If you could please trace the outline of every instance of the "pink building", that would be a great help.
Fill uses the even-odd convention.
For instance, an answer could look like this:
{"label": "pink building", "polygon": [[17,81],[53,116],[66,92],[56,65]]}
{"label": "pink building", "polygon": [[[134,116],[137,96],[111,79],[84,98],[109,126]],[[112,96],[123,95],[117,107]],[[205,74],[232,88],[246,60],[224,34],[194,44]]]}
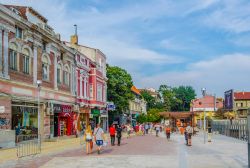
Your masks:
{"label": "pink building", "polygon": [[215,97],[210,95],[206,95],[206,96],[192,100],[191,104],[192,104],[190,108],[190,111],[217,111],[218,109],[223,108],[223,99],[221,98],[216,98],[215,100]]}

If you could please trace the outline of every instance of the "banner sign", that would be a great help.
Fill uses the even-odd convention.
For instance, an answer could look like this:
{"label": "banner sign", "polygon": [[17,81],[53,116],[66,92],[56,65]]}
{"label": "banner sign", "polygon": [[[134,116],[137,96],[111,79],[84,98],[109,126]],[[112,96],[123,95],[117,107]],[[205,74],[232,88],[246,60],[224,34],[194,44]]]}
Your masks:
{"label": "banner sign", "polygon": [[231,90],[229,90],[224,93],[225,97],[225,104],[224,102],[225,109],[230,110],[234,109],[233,108],[233,106],[234,100],[233,102],[234,96],[232,88]]}

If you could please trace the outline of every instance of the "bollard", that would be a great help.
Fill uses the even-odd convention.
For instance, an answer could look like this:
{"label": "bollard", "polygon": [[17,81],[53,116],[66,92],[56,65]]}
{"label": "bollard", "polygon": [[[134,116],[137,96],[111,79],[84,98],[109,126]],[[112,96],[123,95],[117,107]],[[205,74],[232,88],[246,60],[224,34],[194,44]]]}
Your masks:
{"label": "bollard", "polygon": [[208,142],[211,142],[212,136],[212,128],[210,126],[208,129]]}

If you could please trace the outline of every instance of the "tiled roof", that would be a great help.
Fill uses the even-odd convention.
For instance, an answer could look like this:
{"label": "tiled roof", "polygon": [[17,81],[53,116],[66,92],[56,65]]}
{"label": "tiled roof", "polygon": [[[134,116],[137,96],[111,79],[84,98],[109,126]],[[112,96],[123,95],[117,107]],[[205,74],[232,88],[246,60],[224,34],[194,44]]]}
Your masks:
{"label": "tiled roof", "polygon": [[134,86],[132,86],[131,88],[131,92],[132,91],[137,94],[140,95],[140,91]]}
{"label": "tiled roof", "polygon": [[234,92],[234,99],[237,100],[250,100],[250,92]]}

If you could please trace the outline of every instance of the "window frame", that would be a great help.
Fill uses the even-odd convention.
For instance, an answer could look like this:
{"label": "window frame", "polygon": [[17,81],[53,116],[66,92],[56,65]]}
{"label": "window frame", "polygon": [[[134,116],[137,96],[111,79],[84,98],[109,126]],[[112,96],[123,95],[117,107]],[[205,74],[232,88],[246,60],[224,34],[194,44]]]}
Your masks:
{"label": "window frame", "polygon": [[23,29],[17,26],[14,28],[16,29],[15,33],[15,37],[21,39],[23,39]]}
{"label": "window frame", "polygon": [[[16,51],[12,49],[10,49],[9,52],[9,60],[10,58],[9,62],[9,66],[11,70],[17,71],[18,69],[18,62],[17,51]],[[16,59],[13,59],[13,55],[14,53],[14,58]]]}

